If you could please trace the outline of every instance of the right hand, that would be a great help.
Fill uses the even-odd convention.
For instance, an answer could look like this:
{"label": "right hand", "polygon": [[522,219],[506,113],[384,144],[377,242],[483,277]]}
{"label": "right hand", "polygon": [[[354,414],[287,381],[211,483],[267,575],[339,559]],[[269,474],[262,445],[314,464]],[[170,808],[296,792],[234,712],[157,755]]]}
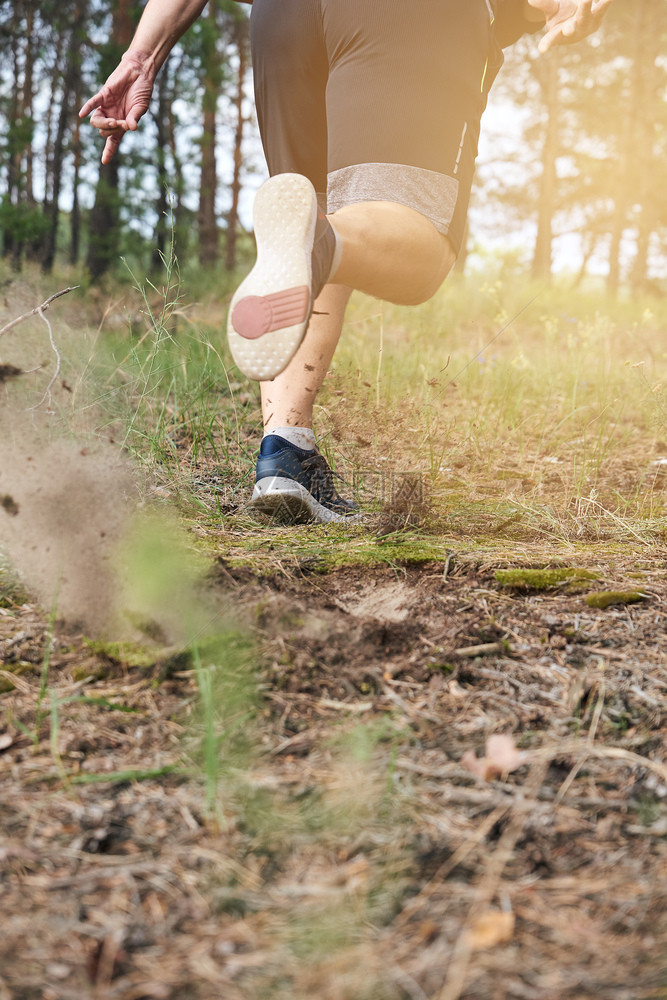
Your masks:
{"label": "right hand", "polygon": [[547,33],[539,42],[539,52],[544,53],[555,45],[568,44],[579,41],[598,29],[612,0],[527,0],[529,6],[543,13],[546,18]]}
{"label": "right hand", "polygon": [[143,53],[135,52],[127,52],[99,92],[89,99],[80,110],[79,117],[85,117],[93,112],[90,124],[99,130],[101,137],[107,139],[102,154],[102,163],[107,164],[111,161],[125,133],[137,129],[139,120],[148,110],[152,94],[155,76],[149,57]]}

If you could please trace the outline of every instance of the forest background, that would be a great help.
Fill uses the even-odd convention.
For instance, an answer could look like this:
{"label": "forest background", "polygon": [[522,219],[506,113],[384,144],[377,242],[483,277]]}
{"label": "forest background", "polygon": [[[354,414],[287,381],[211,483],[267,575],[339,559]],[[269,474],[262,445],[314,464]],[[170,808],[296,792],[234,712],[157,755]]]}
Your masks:
{"label": "forest background", "polygon": [[[129,0],[69,0],[59,3],[18,0],[0,4],[0,250],[16,271],[32,260],[46,273],[67,264],[95,279],[124,273],[121,257],[150,272],[172,248],[184,269],[233,271],[249,249],[247,195],[262,181],[264,167],[253,115],[247,8],[230,0],[211,0],[201,18],[179,44],[157,80],[151,111],[135,135],[127,137],[116,160],[101,168],[98,134],[76,116],[79,106],[102,84],[128,45],[143,5]],[[667,18],[664,0],[616,0],[601,32],[580,45],[539,56],[535,38],[526,38],[509,50],[486,117],[469,232],[460,267],[493,251],[535,278],[548,279],[554,271],[567,271],[578,284],[589,275],[603,276],[608,290],[663,292],[667,281],[667,184],[660,182],[667,153]]]}

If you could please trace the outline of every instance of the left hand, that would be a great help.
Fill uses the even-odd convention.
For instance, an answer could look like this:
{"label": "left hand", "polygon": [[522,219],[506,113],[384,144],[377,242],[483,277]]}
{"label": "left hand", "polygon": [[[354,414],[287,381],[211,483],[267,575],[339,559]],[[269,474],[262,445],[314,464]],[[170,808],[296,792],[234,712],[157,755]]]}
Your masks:
{"label": "left hand", "polygon": [[106,141],[102,156],[102,164],[109,164],[126,132],[136,130],[140,119],[147,111],[150,103],[155,75],[152,60],[143,53],[128,52],[123,57],[119,66],[113,72],[100,91],[87,101],[78,113],[81,118],[93,112],[90,123]]}
{"label": "left hand", "polygon": [[535,9],[542,12],[546,17],[547,34],[540,40],[539,49],[542,53],[547,52],[552,46],[577,42],[597,30],[612,0],[528,0],[528,4]]}

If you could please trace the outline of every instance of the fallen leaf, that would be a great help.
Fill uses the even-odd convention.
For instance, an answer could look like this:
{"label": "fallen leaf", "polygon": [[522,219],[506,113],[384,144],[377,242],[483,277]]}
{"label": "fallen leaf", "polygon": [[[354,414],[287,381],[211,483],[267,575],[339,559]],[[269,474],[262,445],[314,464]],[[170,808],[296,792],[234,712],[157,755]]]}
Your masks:
{"label": "fallen leaf", "polygon": [[484,757],[478,758],[472,750],[465,753],[461,759],[461,764],[472,773],[487,781],[503,776],[520,767],[526,760],[527,755],[516,748],[513,738],[509,735],[495,734],[487,739]]}
{"label": "fallen leaf", "polygon": [[489,949],[512,940],[514,934],[515,916],[513,912],[489,910],[480,915],[472,926],[467,931],[467,941],[470,948],[474,951]]}

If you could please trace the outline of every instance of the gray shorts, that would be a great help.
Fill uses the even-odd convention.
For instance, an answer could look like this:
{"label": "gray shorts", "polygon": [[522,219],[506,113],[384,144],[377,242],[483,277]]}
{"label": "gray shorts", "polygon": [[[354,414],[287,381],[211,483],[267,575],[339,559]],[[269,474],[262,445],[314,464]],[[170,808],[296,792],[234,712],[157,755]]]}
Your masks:
{"label": "gray shorts", "polygon": [[251,18],[251,36],[257,112],[269,173],[298,172],[308,176],[331,212],[360,201],[390,201],[409,206],[429,218],[440,232],[447,235],[458,253],[462,240],[478,145],[480,122],[490,86],[503,60],[494,36],[492,7],[488,0],[254,0]]}

